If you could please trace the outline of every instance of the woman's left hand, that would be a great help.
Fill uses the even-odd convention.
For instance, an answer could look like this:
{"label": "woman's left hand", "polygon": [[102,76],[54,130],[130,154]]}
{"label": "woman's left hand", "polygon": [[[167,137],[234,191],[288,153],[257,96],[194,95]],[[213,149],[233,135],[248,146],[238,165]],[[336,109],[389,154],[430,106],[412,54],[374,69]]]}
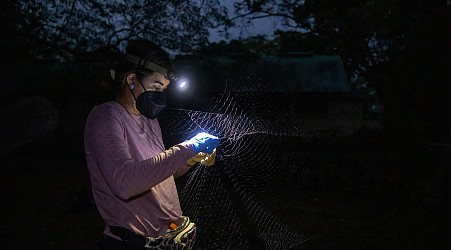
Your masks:
{"label": "woman's left hand", "polygon": [[215,163],[216,155],[216,147],[211,154],[203,153],[205,152],[200,152],[188,160],[187,163],[188,165],[192,166],[197,163],[201,163],[203,165],[207,166],[211,166]]}

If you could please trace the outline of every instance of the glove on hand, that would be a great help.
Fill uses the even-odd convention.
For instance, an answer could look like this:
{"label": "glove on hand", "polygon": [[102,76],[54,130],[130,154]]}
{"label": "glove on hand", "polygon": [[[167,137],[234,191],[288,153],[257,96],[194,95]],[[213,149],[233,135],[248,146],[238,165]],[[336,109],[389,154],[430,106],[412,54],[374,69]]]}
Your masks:
{"label": "glove on hand", "polygon": [[217,137],[204,132],[202,132],[191,138],[188,142],[189,143],[193,144],[194,148],[195,154],[198,154],[200,152],[204,152],[208,154],[212,154],[214,149],[219,145],[219,138]]}
{"label": "glove on hand", "polygon": [[207,166],[211,166],[215,163],[216,153],[216,148],[214,149],[212,154],[207,154],[203,152],[200,152],[193,157],[188,160],[187,163],[188,165],[192,166],[197,163],[199,162],[203,165]]}

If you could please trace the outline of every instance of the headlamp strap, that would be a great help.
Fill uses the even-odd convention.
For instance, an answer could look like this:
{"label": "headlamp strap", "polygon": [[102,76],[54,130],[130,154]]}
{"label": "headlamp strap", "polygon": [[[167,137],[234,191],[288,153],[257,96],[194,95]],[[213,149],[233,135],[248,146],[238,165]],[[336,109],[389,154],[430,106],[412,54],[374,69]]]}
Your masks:
{"label": "headlamp strap", "polygon": [[146,68],[160,73],[164,75],[164,76],[168,76],[168,70],[152,62],[145,59],[146,58],[141,58],[132,54],[128,53],[127,53],[124,58],[124,59],[128,61],[139,65]]}

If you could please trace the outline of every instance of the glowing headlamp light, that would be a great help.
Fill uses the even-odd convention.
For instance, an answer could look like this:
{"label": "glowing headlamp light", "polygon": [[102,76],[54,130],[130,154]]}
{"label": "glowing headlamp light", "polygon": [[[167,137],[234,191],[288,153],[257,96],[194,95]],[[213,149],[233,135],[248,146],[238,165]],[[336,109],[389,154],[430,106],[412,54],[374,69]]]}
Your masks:
{"label": "glowing headlamp light", "polygon": [[171,81],[175,82],[180,89],[184,89],[187,88],[188,83],[186,79],[182,79],[177,77],[174,73],[170,72],[169,71],[168,77]]}
{"label": "glowing headlamp light", "polygon": [[139,65],[143,67],[160,73],[166,77],[170,80],[176,82],[178,86],[180,89],[184,89],[187,87],[188,83],[185,79],[180,79],[176,76],[174,72],[170,72],[165,68],[152,62],[129,53],[127,53],[124,58],[124,59],[128,61]]}

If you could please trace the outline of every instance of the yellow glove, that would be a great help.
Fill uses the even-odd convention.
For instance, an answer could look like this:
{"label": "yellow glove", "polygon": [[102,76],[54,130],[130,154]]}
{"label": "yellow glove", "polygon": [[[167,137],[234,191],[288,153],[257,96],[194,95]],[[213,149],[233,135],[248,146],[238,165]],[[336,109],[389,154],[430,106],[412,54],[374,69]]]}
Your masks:
{"label": "yellow glove", "polygon": [[192,166],[197,163],[201,163],[203,165],[207,166],[211,166],[215,163],[216,153],[216,149],[213,149],[213,153],[211,154],[207,154],[203,152],[200,152],[193,157],[188,160],[187,163],[188,165]]}

